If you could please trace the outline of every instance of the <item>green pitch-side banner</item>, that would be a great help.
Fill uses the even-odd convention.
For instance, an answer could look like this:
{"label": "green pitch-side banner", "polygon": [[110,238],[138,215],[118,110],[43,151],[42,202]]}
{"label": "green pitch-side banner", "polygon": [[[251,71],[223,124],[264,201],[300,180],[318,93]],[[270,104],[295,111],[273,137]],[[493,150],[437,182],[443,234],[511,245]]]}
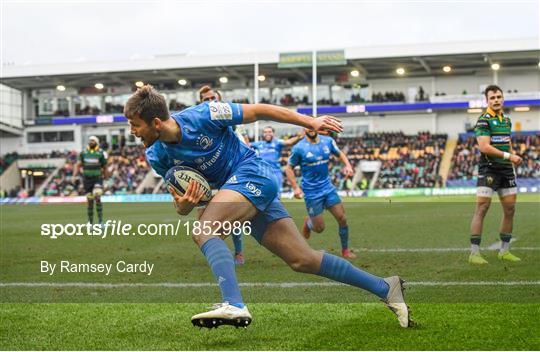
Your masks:
{"label": "green pitch-side banner", "polygon": [[[312,52],[291,52],[287,53],[280,53],[280,57],[278,65],[278,68],[310,67],[312,66]],[[334,50],[330,51],[317,51],[317,66],[326,66],[345,65],[346,61],[345,57],[344,50]]]}

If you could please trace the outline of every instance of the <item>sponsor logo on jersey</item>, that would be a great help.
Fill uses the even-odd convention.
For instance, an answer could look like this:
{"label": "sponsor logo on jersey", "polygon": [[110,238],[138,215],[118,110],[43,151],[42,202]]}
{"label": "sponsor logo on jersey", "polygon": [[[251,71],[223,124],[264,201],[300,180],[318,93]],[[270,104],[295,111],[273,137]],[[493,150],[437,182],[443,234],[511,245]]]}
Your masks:
{"label": "sponsor logo on jersey", "polygon": [[233,175],[233,176],[229,178],[226,182],[228,184],[236,184],[238,183],[236,175]]}
{"label": "sponsor logo on jersey", "polygon": [[505,143],[510,142],[510,136],[491,136],[491,141],[495,143]]}
{"label": "sponsor logo on jersey", "polygon": [[330,152],[329,148],[327,147],[329,146],[324,146],[323,148],[323,152],[327,154],[331,153]]}
{"label": "sponsor logo on jersey", "polygon": [[204,150],[208,149],[213,143],[213,139],[212,139],[207,136],[201,134],[197,139],[196,143]]}
{"label": "sponsor logo on jersey", "polygon": [[227,103],[213,101],[209,103],[210,114],[212,120],[232,120],[233,116],[231,105]]}
{"label": "sponsor logo on jersey", "polygon": [[219,146],[210,159],[201,164],[200,164],[198,168],[202,171],[203,171],[207,169],[213,165],[217,161],[221,154],[223,149],[223,142],[222,144],[221,142]]}
{"label": "sponsor logo on jersey", "polygon": [[489,127],[489,123],[487,121],[483,120],[479,120],[477,123],[477,127],[487,127],[485,128]]}
{"label": "sponsor logo on jersey", "polygon": [[85,157],[84,159],[84,163],[89,164],[98,164],[100,163],[99,158],[95,157]]}
{"label": "sponsor logo on jersey", "polygon": [[179,165],[183,164],[184,161],[183,160],[173,159],[173,161],[175,165]]}
{"label": "sponsor logo on jersey", "polygon": [[309,151],[306,155],[307,159],[308,158],[315,156],[310,152]]}
{"label": "sponsor logo on jersey", "polygon": [[316,161],[311,163],[306,163],[306,166],[315,166],[325,164],[329,162],[328,160],[318,160],[320,161]]}
{"label": "sponsor logo on jersey", "polygon": [[257,196],[259,196],[262,194],[261,190],[252,183],[249,181],[248,181],[245,186],[246,190],[247,189],[253,194]]}

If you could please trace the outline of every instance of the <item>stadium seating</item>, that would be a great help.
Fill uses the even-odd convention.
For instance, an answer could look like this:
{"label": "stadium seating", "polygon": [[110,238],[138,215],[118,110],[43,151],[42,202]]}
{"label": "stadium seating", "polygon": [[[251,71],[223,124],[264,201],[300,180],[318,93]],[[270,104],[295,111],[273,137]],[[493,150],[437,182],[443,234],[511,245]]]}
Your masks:
{"label": "stadium seating", "polygon": [[[406,135],[402,132],[386,132],[382,133],[367,133],[360,137],[335,139],[339,146],[347,155],[353,167],[357,167],[362,160],[382,162],[381,169],[375,185],[375,189],[417,188],[422,187],[441,187],[442,180],[439,174],[439,168],[446,144],[447,136],[443,134],[431,134],[427,132],[421,132],[415,135]],[[140,146],[126,146],[112,150],[108,158],[108,169],[110,177],[104,180],[104,195],[135,193],[138,187],[151,169],[144,157],[144,148]],[[73,170],[78,160],[78,153],[71,151],[55,151],[51,153],[20,154],[14,153],[7,154],[0,158],[0,170],[4,170],[16,159],[65,158],[65,163],[43,189],[42,195],[51,196],[63,196],[82,195],[84,191],[80,182],[72,182]],[[464,134],[455,149],[446,185],[452,187],[469,187],[475,185],[480,154],[474,136]],[[524,159],[523,164],[517,167],[518,185],[534,187],[538,186],[540,178],[540,131],[533,134],[519,134],[512,138],[514,148]],[[341,190],[362,190],[368,187],[368,180],[361,180],[356,184],[352,185],[352,178],[342,174],[342,165],[336,158],[332,158],[329,165],[332,182]],[[32,192],[27,194],[20,188],[2,191],[0,196],[29,196]],[[290,152],[290,148],[285,148],[281,157],[281,166],[286,165]],[[155,188],[150,186],[140,190],[144,193],[152,193]],[[283,190],[291,190],[284,176]],[[163,184],[156,192],[167,193]],[[297,170],[297,177],[301,180],[301,173]]]}
{"label": "stadium seating", "polygon": [[[403,188],[434,187],[439,186],[440,180],[438,174],[440,162],[443,154],[447,138],[446,134],[431,134],[427,132],[421,132],[416,135],[406,135],[401,132],[393,133],[366,133],[363,137],[348,139],[339,139],[338,143],[348,156],[354,168],[362,160],[378,160],[382,161],[381,172],[374,188]],[[337,182],[345,177],[339,172],[335,177]]]}
{"label": "stadium seating", "polygon": [[14,153],[9,153],[0,158],[0,176],[11,164],[11,163],[18,159],[19,156],[18,156],[17,152],[12,152]]}
{"label": "stadium seating", "polygon": [[[141,146],[126,146],[121,150],[113,151],[108,158],[108,171],[109,177],[104,180],[104,194],[108,195],[117,194],[125,194],[134,193],[139,184],[150,170],[150,168],[144,156],[144,148]],[[60,196],[83,195],[84,193],[80,179],[73,182],[72,177],[74,168],[78,160],[78,154],[72,150],[67,157],[65,164],[48,184],[43,191],[44,195],[53,196]]]}
{"label": "stadium seating", "polygon": [[[440,162],[444,151],[447,138],[446,134],[431,134],[427,132],[422,132],[416,135],[406,135],[401,132],[393,132],[389,133],[367,133],[360,137],[352,138],[336,138],[338,145],[348,157],[353,167],[356,167],[361,160],[382,161],[381,173],[374,188],[402,188],[435,187],[441,185],[441,180],[438,174]],[[359,184],[353,185],[351,178],[345,176],[342,172],[342,167],[338,160],[333,158],[329,165],[332,181],[341,190],[351,190],[366,189],[367,185],[362,179]],[[290,150],[285,148],[281,158],[282,166],[286,164]],[[285,182],[282,188],[286,190],[291,188]]]}

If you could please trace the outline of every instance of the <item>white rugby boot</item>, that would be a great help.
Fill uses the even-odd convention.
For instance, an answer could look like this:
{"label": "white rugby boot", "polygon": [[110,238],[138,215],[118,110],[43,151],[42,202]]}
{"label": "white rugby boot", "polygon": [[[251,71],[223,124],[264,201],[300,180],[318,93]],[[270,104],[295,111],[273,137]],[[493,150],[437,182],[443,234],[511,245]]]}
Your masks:
{"label": "white rugby boot", "polygon": [[241,308],[231,305],[227,302],[215,304],[210,311],[194,315],[191,319],[191,321],[194,326],[210,328],[216,328],[222,325],[231,325],[237,327],[247,327],[252,322],[252,317],[247,307]]}
{"label": "white rugby boot", "polygon": [[380,300],[397,316],[400,326],[405,328],[413,325],[410,315],[410,310],[405,302],[403,293],[404,289],[403,285],[404,281],[400,277],[396,276],[391,276],[393,277],[384,278],[384,280],[389,286],[389,291],[386,299]]}

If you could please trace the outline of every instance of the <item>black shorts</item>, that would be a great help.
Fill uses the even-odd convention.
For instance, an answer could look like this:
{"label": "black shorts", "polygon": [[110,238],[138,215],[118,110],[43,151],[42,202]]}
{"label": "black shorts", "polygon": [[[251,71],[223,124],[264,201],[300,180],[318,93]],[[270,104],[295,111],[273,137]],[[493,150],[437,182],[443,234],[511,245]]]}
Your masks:
{"label": "black shorts", "polygon": [[479,168],[477,183],[477,187],[488,187],[495,191],[501,189],[505,189],[512,188],[516,187],[516,179],[514,169],[512,165],[483,164]]}
{"label": "black shorts", "polygon": [[96,185],[99,187],[103,188],[103,181],[101,177],[83,177],[83,185],[85,194],[92,193]]}

